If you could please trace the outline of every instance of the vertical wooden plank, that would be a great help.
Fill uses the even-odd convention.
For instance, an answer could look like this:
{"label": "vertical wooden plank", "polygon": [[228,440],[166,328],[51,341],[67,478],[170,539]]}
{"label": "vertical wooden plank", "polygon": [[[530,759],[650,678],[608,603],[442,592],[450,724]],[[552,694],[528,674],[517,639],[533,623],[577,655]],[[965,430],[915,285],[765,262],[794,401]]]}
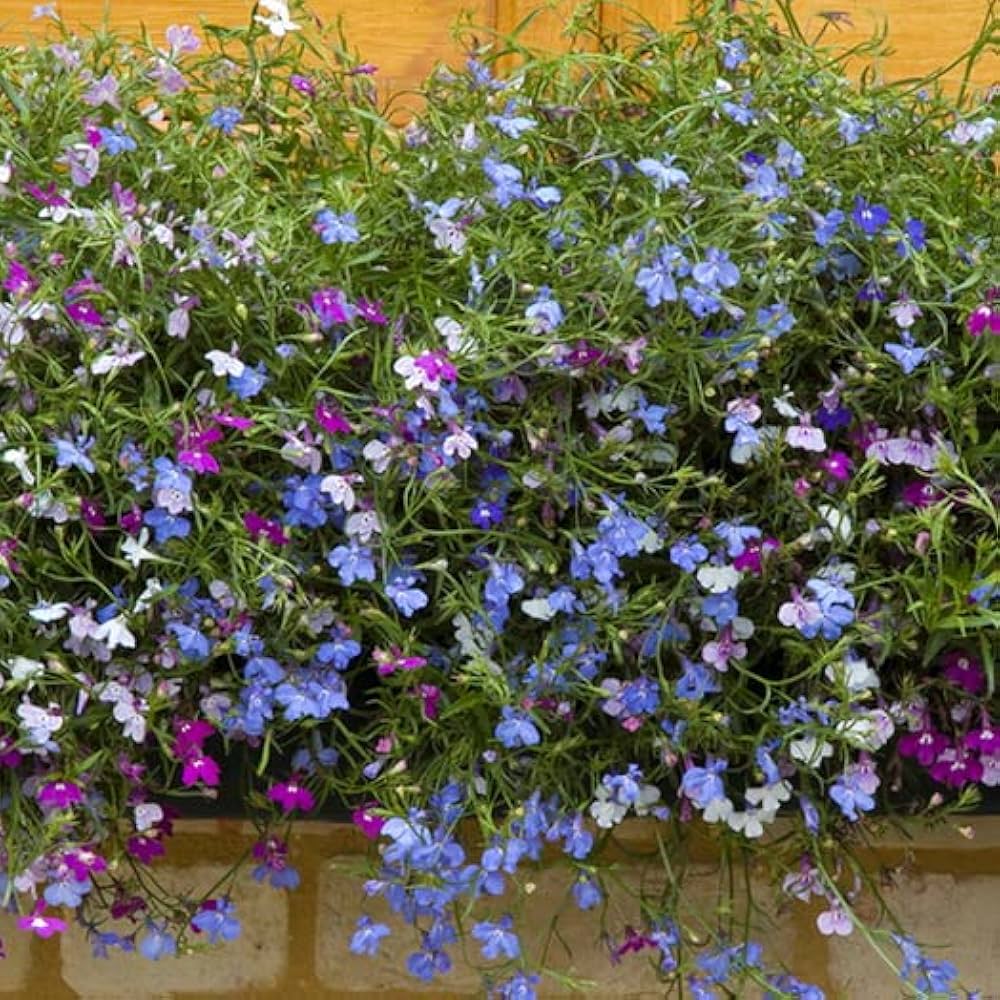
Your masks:
{"label": "vertical wooden plank", "polygon": [[658,29],[665,30],[682,20],[687,14],[689,7],[687,0],[603,0],[601,10],[601,23],[606,33],[613,36],[627,31],[632,24],[647,22]]}
{"label": "vertical wooden plank", "polygon": [[[531,20],[517,36],[519,42],[529,47],[554,52],[568,48],[570,40],[565,30],[575,16],[592,7],[597,17],[598,0],[497,0],[497,29],[502,34],[509,34],[530,16]],[[596,47],[596,39],[590,38],[585,41],[581,38],[577,43],[577,48],[590,49]]]}

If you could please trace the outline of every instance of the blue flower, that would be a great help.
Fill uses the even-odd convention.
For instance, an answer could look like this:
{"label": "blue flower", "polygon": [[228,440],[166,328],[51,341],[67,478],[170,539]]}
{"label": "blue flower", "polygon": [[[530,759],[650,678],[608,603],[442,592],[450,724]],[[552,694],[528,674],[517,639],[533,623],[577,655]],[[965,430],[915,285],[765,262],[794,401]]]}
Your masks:
{"label": "blue flower", "polygon": [[519,169],[486,156],[482,162],[483,171],[494,186],[493,196],[499,207],[504,208],[525,196],[525,191],[522,181],[522,175]]}
{"label": "blue flower", "polygon": [[840,227],[846,218],[844,212],[835,208],[825,215],[817,213],[812,213],[815,228],[814,239],[818,246],[827,247],[832,243]]}
{"label": "blue flower", "polygon": [[123,125],[119,123],[112,129],[100,126],[101,143],[110,156],[114,156],[137,149],[136,140],[126,133]]}
{"label": "blue flower", "polygon": [[884,350],[892,356],[906,375],[909,375],[926,360],[927,356],[931,353],[931,349],[917,346],[911,334],[907,331],[901,335],[901,343],[889,342],[884,345]]}
{"label": "blue flower", "polygon": [[558,302],[552,298],[550,289],[543,285],[539,290],[536,298],[525,310],[525,316],[530,322],[533,333],[548,333],[555,329],[562,323],[564,316],[562,308]]}
{"label": "blue flower", "polygon": [[689,767],[683,776],[679,791],[699,809],[704,809],[712,802],[725,797],[725,790],[721,775],[728,767],[727,761],[721,758],[716,759],[709,757],[704,767]]}
{"label": "blue flower", "polygon": [[682,657],[683,674],[675,684],[675,694],[679,699],[696,701],[700,700],[707,694],[716,693],[721,690],[715,673],[702,664]]}
{"label": "blue flower", "polygon": [[645,293],[647,305],[652,309],[664,302],[675,302],[678,297],[675,275],[686,273],[687,263],[680,250],[675,246],[669,245],[662,248],[650,265],[640,268],[635,279],[635,286]]}
{"label": "blue flower", "polygon": [[409,619],[415,613],[428,605],[428,595],[415,586],[423,578],[423,574],[397,567],[390,571],[388,580],[385,586],[385,593],[404,617]]}
{"label": "blue flower", "polygon": [[63,439],[54,439],[53,443],[56,449],[56,463],[59,468],[73,467],[89,474],[95,472],[95,466],[88,453],[95,442],[95,438],[78,435],[75,440]]}
{"label": "blue flower", "polygon": [[589,910],[599,905],[604,898],[600,888],[592,876],[586,875],[581,875],[575,881],[572,888],[574,899],[578,907],[582,910]]}
{"label": "blue flower", "polygon": [[241,928],[240,922],[235,916],[235,906],[230,900],[215,900],[213,909],[201,909],[191,921],[193,926],[207,935],[210,942],[214,944],[220,940],[229,941],[235,940],[240,936]]}
{"label": "blue flower", "polygon": [[186,518],[173,515],[161,508],[154,508],[145,512],[143,516],[143,523],[154,529],[154,536],[156,544],[162,544],[173,538],[185,538],[190,534],[191,524]]}
{"label": "blue flower", "polygon": [[166,631],[174,635],[180,650],[186,659],[200,661],[207,659],[210,654],[212,646],[210,640],[198,630],[185,624],[177,622],[172,622],[166,626]]}
{"label": "blue flower", "polygon": [[231,135],[236,127],[243,119],[243,114],[238,108],[231,106],[220,106],[215,108],[209,117],[209,124],[219,129],[226,135]]}
{"label": "blue flower", "polygon": [[377,954],[382,938],[390,935],[390,928],[384,924],[374,922],[371,917],[364,915],[358,919],[349,947],[350,951],[355,954],[373,956]]}
{"label": "blue flower", "polygon": [[255,366],[245,365],[243,371],[240,375],[229,375],[227,380],[228,388],[242,400],[250,399],[258,395],[269,380],[266,367],[262,361]]}
{"label": "blue flower", "polygon": [[409,955],[406,963],[408,971],[417,978],[428,982],[434,979],[435,975],[447,973],[451,967],[451,960],[446,952],[433,950],[422,950]]}
{"label": "blue flower", "polygon": [[317,212],[314,219],[313,228],[318,234],[324,244],[349,243],[355,243],[359,241],[360,237],[355,213],[347,212],[338,215],[327,207]]}
{"label": "blue flower", "polygon": [[671,166],[677,157],[666,155],[659,160],[644,158],[637,161],[636,166],[640,173],[652,180],[657,191],[665,192],[674,187],[686,187],[690,181],[690,177],[684,170]]}
{"label": "blue flower", "polygon": [[336,570],[341,582],[345,587],[349,587],[358,580],[367,580],[371,583],[375,578],[375,561],[372,557],[371,550],[353,541],[348,545],[339,545],[327,554],[326,561]]}
{"label": "blue flower", "polygon": [[494,960],[502,956],[511,959],[517,959],[520,954],[519,940],[516,934],[512,932],[513,921],[510,915],[503,915],[497,923],[481,922],[474,924],[471,932],[473,937],[480,941],[482,954],[487,960]]}
{"label": "blue flower", "polygon": [[760,308],[756,314],[756,327],[769,337],[775,339],[788,332],[794,327],[796,320],[785,303],[779,302],[772,305]]}
{"label": "blue flower", "polygon": [[691,272],[692,276],[696,282],[706,288],[713,291],[723,288],[733,288],[739,283],[740,275],[739,269],[730,261],[728,253],[717,248],[710,247],[706,250],[704,260],[694,265]]}
{"label": "blue flower", "polygon": [[910,218],[904,222],[904,232],[895,246],[896,253],[901,257],[908,257],[910,253],[924,250],[926,246],[926,225],[920,219]]}
{"label": "blue flower", "polygon": [[541,739],[539,731],[527,714],[523,712],[517,711],[509,706],[503,706],[502,711],[503,720],[495,728],[494,735],[508,750],[526,746],[534,746],[540,743]]}
{"label": "blue flower", "polygon": [[708,549],[698,541],[698,536],[693,534],[676,542],[670,547],[669,556],[671,563],[689,573],[695,572],[697,566],[707,560],[709,555]]}
{"label": "blue flower", "polygon": [[723,54],[723,65],[726,70],[734,70],[747,61],[749,57],[744,40],[737,38],[730,41],[720,40],[717,44]]}
{"label": "blue flower", "polygon": [[800,178],[804,175],[805,158],[798,150],[784,139],[780,139],[777,144],[777,155],[774,163],[778,169],[784,170],[789,178]]}
{"label": "blue flower", "polygon": [[148,922],[146,932],[139,945],[139,951],[145,958],[155,961],[163,957],[173,957],[176,953],[176,939],[165,930],[152,922]]}
{"label": "blue flower", "polygon": [[890,222],[890,213],[884,205],[876,203],[870,203],[859,194],[855,199],[854,208],[852,214],[852,222],[868,236],[876,235]]}

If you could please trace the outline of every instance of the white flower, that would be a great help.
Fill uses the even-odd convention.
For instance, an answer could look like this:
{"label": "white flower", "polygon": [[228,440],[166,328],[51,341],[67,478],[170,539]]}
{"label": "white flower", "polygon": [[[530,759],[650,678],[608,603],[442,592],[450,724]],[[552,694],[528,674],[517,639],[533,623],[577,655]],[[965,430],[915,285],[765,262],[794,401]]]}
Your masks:
{"label": "white flower", "polygon": [[772,822],[775,817],[775,812],[765,810],[749,809],[745,811],[732,811],[726,818],[726,822],[732,830],[743,833],[748,839],[756,839],[762,836],[764,832],[764,824]]}
{"label": "white flower", "polygon": [[843,683],[850,694],[857,694],[880,687],[880,680],[878,675],[863,657],[857,656],[848,652],[841,663],[829,664],[825,669],[824,674],[827,679],[833,683]]}
{"label": "white flower", "polygon": [[29,616],[38,622],[48,623],[60,620],[66,616],[71,608],[70,604],[63,602],[52,604],[43,601],[38,603],[28,611]]}
{"label": "white flower", "polygon": [[113,349],[97,356],[91,363],[91,372],[96,375],[101,375],[121,368],[133,366],[146,356],[146,352],[142,350],[128,351],[126,345],[118,344]]}
{"label": "white flower", "polygon": [[478,448],[478,442],[465,428],[457,428],[443,441],[442,448],[445,455],[451,457],[457,455],[460,459],[465,460],[471,457],[473,451]]}
{"label": "white flower", "polygon": [[792,758],[811,767],[815,768],[819,766],[823,760],[833,755],[833,748],[828,742],[819,740],[814,736],[808,735],[792,741],[789,747],[789,752]]}
{"label": "white flower", "polygon": [[590,813],[599,827],[609,829],[619,824],[628,812],[628,806],[611,800],[609,790],[602,785],[596,789],[595,800],[590,807]]}
{"label": "white flower", "polygon": [[162,807],[155,803],[151,802],[141,803],[135,807],[134,816],[135,827],[138,833],[142,833],[159,823],[164,817]]}
{"label": "white flower", "polygon": [[162,558],[145,547],[149,543],[150,534],[148,528],[142,527],[138,538],[129,537],[124,540],[121,547],[123,556],[136,569],[143,561],[158,561]]}
{"label": "white flower", "polygon": [[392,456],[392,451],[390,447],[377,439],[367,442],[362,451],[362,456],[371,463],[376,473],[384,473],[388,467]]}
{"label": "white flower", "polygon": [[702,813],[703,820],[708,823],[714,823],[722,820],[726,820],[734,808],[732,801],[727,797],[722,797],[711,800]]}
{"label": "white flower", "polygon": [[745,797],[748,803],[759,808],[764,812],[775,813],[781,804],[789,800],[792,791],[790,783],[783,779],[771,784],[753,788],[748,788],[745,792]]}
{"label": "white flower", "polygon": [[277,37],[283,37],[287,32],[299,30],[301,26],[291,21],[287,4],[282,0],[259,0],[259,6],[269,12],[269,16],[255,15],[254,20],[265,26]]}
{"label": "white flower", "polygon": [[121,646],[128,649],[134,649],[136,645],[136,639],[134,635],[129,629],[123,616],[118,615],[98,625],[92,632],[92,636],[96,641],[106,644],[109,651]]}
{"label": "white flower", "polygon": [[135,614],[140,614],[149,608],[156,597],[163,590],[163,586],[157,578],[151,578],[146,583],[144,590],[137,599],[133,609]]}
{"label": "white flower", "polygon": [[15,449],[9,449],[3,452],[0,456],[0,460],[15,467],[21,477],[22,481],[28,486],[33,486],[37,480],[27,464],[28,452],[23,446]]}
{"label": "white flower", "polygon": [[43,675],[45,670],[45,664],[40,661],[31,659],[21,656],[16,656],[6,661],[5,665],[10,672],[12,681],[18,683],[29,682]]}
{"label": "white flower", "polygon": [[551,607],[547,598],[535,598],[522,601],[520,606],[523,613],[533,619],[544,621],[549,621],[554,617],[557,612]]}
{"label": "white flower", "polygon": [[644,816],[648,814],[655,803],[659,801],[661,794],[660,789],[652,785],[646,784],[641,786],[637,800],[634,805],[634,809],[637,816]]}
{"label": "white flower", "polygon": [[375,534],[381,533],[381,525],[378,513],[374,511],[362,511],[352,514],[346,519],[344,533],[350,537],[356,537],[363,543],[368,543]]}
{"label": "white flower", "polygon": [[245,364],[233,355],[219,350],[213,350],[206,353],[204,357],[211,362],[213,369],[213,374],[218,377],[229,375],[236,377],[242,376],[245,370]]}
{"label": "white flower", "polygon": [[703,565],[698,570],[696,575],[698,582],[703,588],[713,594],[721,594],[736,588],[741,578],[740,572],[730,565],[720,567],[708,565]]}
{"label": "white flower", "polygon": [[346,511],[351,511],[356,503],[356,497],[352,483],[356,477],[331,474],[325,477],[320,484],[320,491],[327,494],[330,498],[331,502],[339,505]]}
{"label": "white flower", "polygon": [[844,542],[849,542],[853,536],[853,525],[849,515],[840,511],[831,504],[820,504],[817,508],[818,512],[834,534],[839,536]]}

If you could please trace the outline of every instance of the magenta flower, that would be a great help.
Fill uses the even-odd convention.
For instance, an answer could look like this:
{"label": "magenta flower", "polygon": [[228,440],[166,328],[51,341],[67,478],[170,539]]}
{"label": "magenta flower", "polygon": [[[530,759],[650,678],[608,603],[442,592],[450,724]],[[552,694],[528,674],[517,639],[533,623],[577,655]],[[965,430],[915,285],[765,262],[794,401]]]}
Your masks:
{"label": "magenta flower", "polygon": [[969,783],[978,782],[982,776],[983,769],[978,757],[964,748],[948,747],[939,756],[930,769],[931,776],[937,781],[948,786],[957,788]]}
{"label": "magenta flower", "polygon": [[959,651],[953,651],[942,658],[943,673],[946,679],[959,686],[972,695],[981,694],[985,689],[985,676],[981,664],[977,659]]}
{"label": "magenta flower", "polygon": [[24,298],[30,296],[38,287],[38,282],[34,279],[26,268],[16,260],[12,260],[9,265],[8,272],[3,287],[16,298]]}
{"label": "magenta flower", "polygon": [[106,321],[93,304],[86,300],[79,300],[66,305],[66,312],[75,323],[82,326],[101,327],[106,325]]}
{"label": "magenta flower", "polygon": [[854,464],[852,460],[846,453],[839,451],[834,451],[820,461],[819,465],[829,475],[839,481],[846,481],[849,477]]}
{"label": "magenta flower", "polygon": [[23,761],[23,756],[16,747],[14,739],[8,736],[4,735],[0,737],[0,766],[11,768],[17,767]]}
{"label": "magenta flower", "polygon": [[215,731],[211,725],[203,720],[191,720],[175,718],[173,722],[175,737],[172,751],[177,758],[181,759],[193,751],[201,752],[204,743]]}
{"label": "magenta flower", "polygon": [[915,758],[924,768],[929,768],[948,745],[946,737],[934,729],[928,722],[923,727],[915,731],[904,734],[900,739],[898,745],[898,750],[901,756]]}
{"label": "magenta flower", "polygon": [[21,566],[14,558],[14,553],[18,547],[19,543],[17,539],[10,538],[6,539],[0,539],[0,566],[4,566],[12,575],[21,572]]}
{"label": "magenta flower", "polygon": [[299,92],[308,97],[314,97],[316,93],[316,89],[310,78],[297,74],[290,74],[289,81],[292,87]]}
{"label": "magenta flower", "polygon": [[39,803],[44,809],[66,809],[83,801],[83,794],[81,790],[75,783],[66,781],[48,782],[41,786],[36,796]]}
{"label": "magenta flower", "polygon": [[178,464],[192,469],[198,473],[204,474],[208,473],[215,474],[220,471],[220,465],[213,455],[207,451],[197,448],[188,448],[179,451],[177,457]]}
{"label": "magenta flower", "polygon": [[143,515],[142,509],[138,505],[133,504],[130,510],[120,515],[119,520],[120,527],[128,534],[134,537],[138,535],[142,527]]}
{"label": "magenta flower", "polygon": [[373,652],[373,658],[377,665],[377,671],[380,676],[389,676],[398,670],[407,671],[419,669],[427,664],[427,659],[417,656],[404,656],[398,647],[394,646],[388,651],[376,648]]}
{"label": "magenta flower", "polygon": [[428,382],[435,385],[441,381],[455,381],[458,376],[457,370],[443,350],[436,350],[421,354],[413,359],[413,366],[423,372]]}
{"label": "magenta flower", "polygon": [[367,322],[376,325],[386,325],[389,321],[383,310],[383,303],[379,300],[369,300],[365,298],[358,298],[356,305],[358,315]]}
{"label": "magenta flower", "polygon": [[992,724],[988,715],[984,711],[980,725],[971,729],[964,737],[963,744],[967,749],[974,750],[987,755],[994,755],[1000,753],[1000,734]]}
{"label": "magenta flower", "polygon": [[435,719],[439,712],[439,704],[441,695],[441,691],[438,686],[431,684],[420,684],[417,689],[417,693],[422,700],[422,708],[424,717],[429,720]]}
{"label": "magenta flower", "polygon": [[55,182],[50,182],[44,189],[32,183],[26,183],[24,186],[25,191],[38,202],[48,207],[66,207],[69,203],[65,198],[58,193]]}
{"label": "magenta flower", "polygon": [[258,541],[263,534],[271,544],[282,546],[289,544],[291,540],[278,521],[266,519],[252,510],[243,515],[243,525],[254,541]]}
{"label": "magenta flower", "polygon": [[92,874],[107,871],[107,861],[92,849],[88,847],[80,847],[64,854],[62,860],[73,873],[77,879],[82,881]]}
{"label": "magenta flower", "polygon": [[350,433],[354,430],[351,425],[335,406],[322,400],[316,403],[314,410],[314,417],[321,428],[329,433]]}
{"label": "magenta flower", "polygon": [[199,750],[194,750],[183,759],[182,782],[185,787],[190,787],[200,782],[206,786],[215,787],[219,786],[220,772],[219,766],[211,757],[201,754]]}
{"label": "magenta flower", "polygon": [[773,551],[780,549],[782,543],[777,539],[769,537],[764,539],[758,538],[752,538],[747,541],[743,552],[733,559],[733,567],[741,572],[747,571],[756,576],[762,575],[762,561]]}
{"label": "magenta flower", "polygon": [[142,834],[128,838],[126,846],[128,853],[144,864],[149,865],[156,857],[165,855],[165,849],[160,839]]}
{"label": "magenta flower", "polygon": [[967,319],[967,329],[972,336],[978,337],[988,329],[990,333],[996,335],[1000,334],[1000,288],[992,288],[987,292],[985,302],[974,310]]}
{"label": "magenta flower", "polygon": [[247,430],[256,424],[253,419],[239,416],[231,413],[227,410],[223,410],[210,415],[210,419],[220,425],[243,431]]}
{"label": "magenta flower", "polygon": [[43,902],[39,900],[32,915],[20,917],[17,922],[19,929],[30,932],[41,938],[46,939],[67,930],[67,923],[59,918],[45,915]]}
{"label": "magenta flower", "polygon": [[377,808],[379,804],[375,802],[369,802],[354,810],[351,817],[354,824],[368,840],[378,840],[386,820],[382,817],[378,816],[371,812],[372,808]]}
{"label": "magenta flower", "polygon": [[104,513],[101,507],[97,502],[82,496],[79,498],[81,518],[89,528],[94,530],[104,528],[107,523]]}
{"label": "magenta flower", "polygon": [[335,324],[345,324],[351,321],[356,314],[356,309],[348,303],[344,292],[338,288],[324,288],[316,291],[311,298],[311,306],[318,319],[322,329],[327,330]]}
{"label": "magenta flower", "polygon": [[915,480],[905,485],[901,492],[901,499],[908,505],[920,508],[928,506],[942,499],[944,494],[926,480]]}
{"label": "magenta flower", "polygon": [[267,798],[279,804],[286,813],[298,809],[305,812],[311,810],[315,804],[315,800],[311,792],[294,777],[286,782],[274,785],[267,791]]}

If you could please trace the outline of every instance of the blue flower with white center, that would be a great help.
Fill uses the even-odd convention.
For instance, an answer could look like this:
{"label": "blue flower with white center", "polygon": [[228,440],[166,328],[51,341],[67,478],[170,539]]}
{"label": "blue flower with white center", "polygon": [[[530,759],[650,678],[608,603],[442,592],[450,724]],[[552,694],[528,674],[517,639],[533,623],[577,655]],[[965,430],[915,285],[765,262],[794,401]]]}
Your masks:
{"label": "blue flower with white center", "polygon": [[351,939],[349,949],[353,954],[373,956],[377,954],[382,939],[390,935],[391,931],[387,925],[373,921],[371,917],[364,915],[358,919],[355,931]]}
{"label": "blue flower with white center", "polygon": [[537,728],[526,713],[518,711],[508,706],[503,706],[502,711],[503,720],[495,727],[494,736],[508,749],[514,749],[522,747],[538,745],[541,741],[541,736]]}
{"label": "blue flower with white center", "polygon": [[338,571],[339,579],[344,586],[350,586],[359,580],[371,582],[376,579],[376,568],[370,549],[353,541],[348,545],[339,545],[329,552],[327,556],[327,561],[331,567]]}
{"label": "blue flower with white center", "polygon": [[481,943],[482,956],[490,961],[502,957],[513,959],[519,958],[520,948],[518,937],[511,929],[514,921],[510,915],[503,915],[498,922],[480,922],[474,925],[471,932],[473,937]]}

